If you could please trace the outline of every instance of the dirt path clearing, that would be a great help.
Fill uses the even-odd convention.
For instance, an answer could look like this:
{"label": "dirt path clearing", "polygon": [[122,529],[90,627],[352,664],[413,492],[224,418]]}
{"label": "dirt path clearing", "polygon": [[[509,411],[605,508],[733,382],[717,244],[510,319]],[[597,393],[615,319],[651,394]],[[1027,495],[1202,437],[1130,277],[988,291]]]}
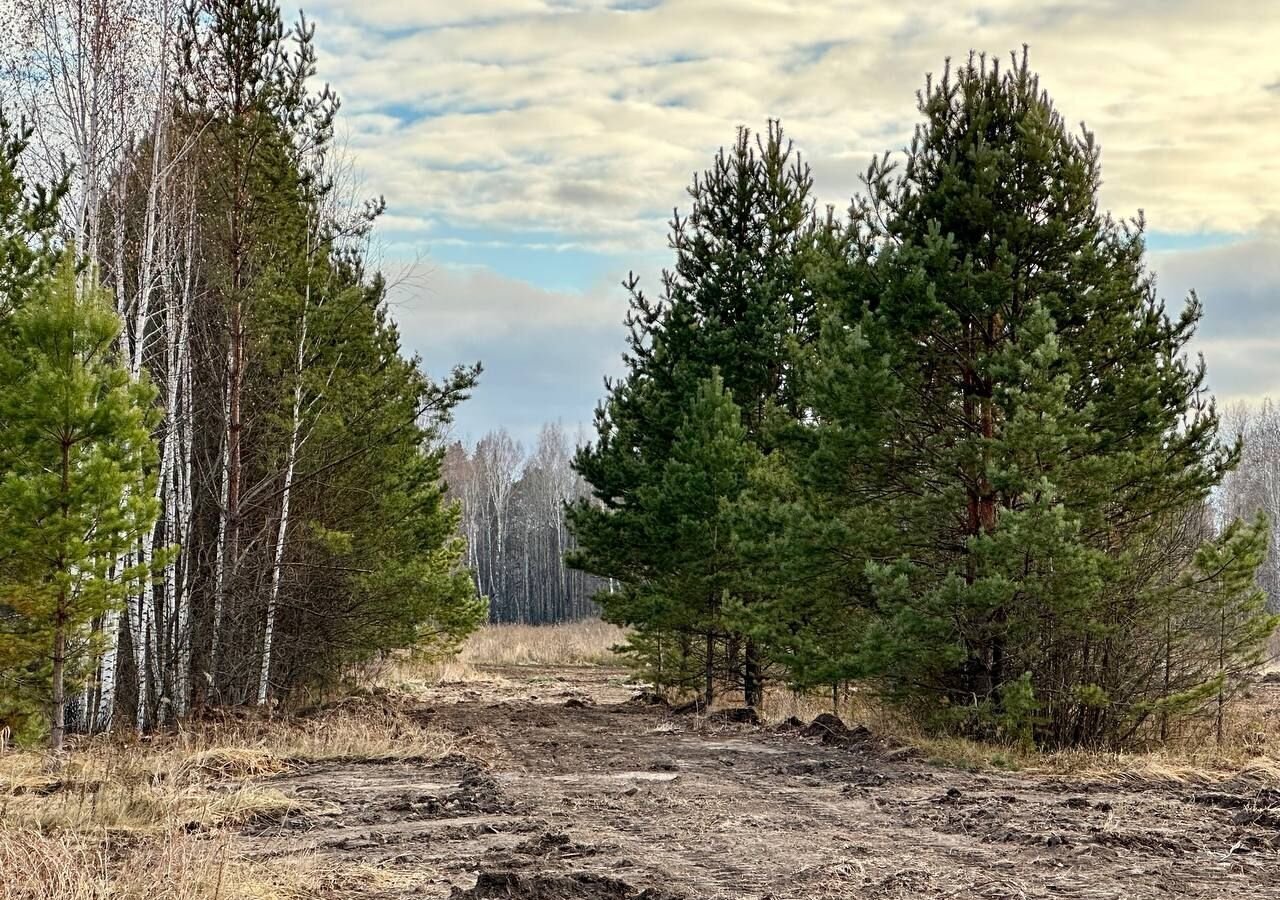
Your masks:
{"label": "dirt path clearing", "polygon": [[469,752],[434,764],[366,764],[312,769],[277,781],[282,790],[325,803],[337,812],[242,837],[244,851],[259,858],[309,851],[333,862],[335,873],[359,865],[379,872],[363,896],[606,900],[880,898],[1280,898],[1280,793],[1244,783],[1201,790],[1165,786],[1084,784],[1024,775],[973,774],[865,750],[825,746],[815,740],[739,725],[697,732],[694,720],[658,708],[629,704],[622,673],[605,669],[489,670],[490,680],[435,686],[419,715],[459,737]]}

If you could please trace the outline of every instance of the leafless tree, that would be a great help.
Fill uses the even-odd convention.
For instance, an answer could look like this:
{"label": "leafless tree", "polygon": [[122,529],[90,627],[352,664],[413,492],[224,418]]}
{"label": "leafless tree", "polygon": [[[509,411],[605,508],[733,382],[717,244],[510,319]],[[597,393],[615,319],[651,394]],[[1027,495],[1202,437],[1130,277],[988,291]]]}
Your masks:
{"label": "leafless tree", "polygon": [[477,590],[489,598],[491,620],[542,623],[579,619],[599,614],[592,597],[608,583],[568,568],[563,559],[574,543],[564,521],[564,503],[587,495],[588,489],[571,467],[573,448],[561,424],[547,424],[541,431],[533,453],[526,457],[518,452],[520,446],[503,431],[490,432],[479,440],[471,452],[459,442],[449,448],[446,459],[446,479],[451,495],[462,504],[461,529],[468,542],[471,567],[477,578]]}
{"label": "leafless tree", "polygon": [[1260,510],[1266,514],[1271,524],[1271,540],[1267,560],[1259,570],[1258,581],[1268,595],[1270,609],[1280,612],[1280,406],[1269,397],[1255,404],[1235,403],[1224,412],[1224,431],[1240,436],[1243,441],[1243,453],[1239,467],[1228,476],[1218,492],[1217,509],[1221,521],[1226,522],[1238,517],[1248,520]]}

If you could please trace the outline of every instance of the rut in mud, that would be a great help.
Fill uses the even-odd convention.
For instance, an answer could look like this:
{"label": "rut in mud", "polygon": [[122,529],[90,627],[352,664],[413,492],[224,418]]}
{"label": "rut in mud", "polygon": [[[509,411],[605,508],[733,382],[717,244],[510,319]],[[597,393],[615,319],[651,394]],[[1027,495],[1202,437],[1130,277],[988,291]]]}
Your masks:
{"label": "rut in mud", "polygon": [[647,900],[865,898],[1280,898],[1280,792],[1247,780],[1210,789],[1137,783],[1115,786],[1015,774],[977,774],[929,765],[904,748],[886,747],[867,732],[828,721],[770,729],[726,720],[705,723],[635,700],[616,670],[489,670],[493,680],[439,686],[417,714],[458,737],[468,752],[433,763],[348,764],[314,768],[275,781],[287,793],[321,802],[332,811],[241,836],[241,850],[260,859],[308,851],[343,869],[378,872],[360,895],[375,898],[523,898],[527,900]]}

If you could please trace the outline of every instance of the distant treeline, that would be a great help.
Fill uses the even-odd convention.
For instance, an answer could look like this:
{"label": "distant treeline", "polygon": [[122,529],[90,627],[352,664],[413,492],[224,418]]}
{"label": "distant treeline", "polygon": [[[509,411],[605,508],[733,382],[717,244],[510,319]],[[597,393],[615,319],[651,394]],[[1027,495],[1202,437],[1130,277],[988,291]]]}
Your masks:
{"label": "distant treeline", "polygon": [[1223,416],[1223,428],[1228,435],[1242,439],[1243,449],[1239,464],[1224,480],[1216,495],[1214,506],[1220,524],[1236,518],[1251,519],[1261,512],[1271,525],[1267,535],[1267,555],[1257,571],[1257,583],[1265,591],[1269,610],[1280,614],[1280,406],[1269,397],[1255,404],[1237,402],[1226,409]]}
{"label": "distant treeline", "polygon": [[577,620],[600,615],[593,598],[597,591],[609,592],[610,582],[568,567],[564,555],[577,545],[565,522],[565,505],[588,495],[585,482],[571,467],[574,449],[560,424],[548,424],[543,428],[531,453],[504,430],[490,432],[469,448],[459,441],[449,444],[443,464],[449,495],[462,505],[461,529],[467,540],[468,566],[474,575],[477,592],[488,598],[490,621],[543,624]]}

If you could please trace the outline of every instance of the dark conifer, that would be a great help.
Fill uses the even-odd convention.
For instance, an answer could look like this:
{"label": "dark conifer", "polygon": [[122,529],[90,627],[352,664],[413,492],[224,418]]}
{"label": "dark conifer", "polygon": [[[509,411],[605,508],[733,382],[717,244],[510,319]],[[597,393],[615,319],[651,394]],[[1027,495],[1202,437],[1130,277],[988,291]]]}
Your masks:
{"label": "dark conifer", "polygon": [[856,211],[849,278],[837,283],[813,381],[818,444],[805,476],[820,506],[858,523],[841,552],[857,597],[875,612],[862,662],[895,694],[980,733],[1017,732],[1051,744],[1125,742],[1166,698],[1150,659],[1158,654],[1167,620],[1184,616],[1198,601],[1192,592],[1167,589],[1195,560],[1195,545],[1173,543],[1171,521],[1198,513],[1237,455],[1218,441],[1218,418],[1204,391],[1204,368],[1187,360],[1186,349],[1201,312],[1194,295],[1177,316],[1168,315],[1143,264],[1142,222],[1116,222],[1098,211],[1099,153],[1091,133],[1069,131],[1022,55],[1008,72],[979,56],[928,84],[919,101],[924,120],[901,171],[880,161],[869,170],[867,201]]}
{"label": "dark conifer", "polygon": [[[673,269],[664,273],[662,299],[653,302],[630,279],[631,307],[627,320],[631,335],[627,376],[607,386],[607,397],[597,411],[598,441],[578,454],[576,468],[592,486],[596,502],[576,505],[569,516],[581,549],[572,556],[576,566],[631,586],[632,590],[599,597],[610,619],[633,624],[645,621],[647,613],[631,605],[652,580],[667,574],[661,556],[645,541],[636,502],[641,488],[658,483],[687,408],[702,382],[716,370],[741,413],[747,441],[763,449],[769,444],[766,423],[773,408],[796,412],[795,347],[810,342],[814,328],[812,299],[802,269],[812,215],[810,174],[776,123],[767,134],[753,141],[746,129],[690,187],[691,213],[672,219],[670,245],[676,256]],[[748,703],[758,703],[762,694],[764,659],[749,634],[727,639],[724,670],[728,680],[742,685]]]}

